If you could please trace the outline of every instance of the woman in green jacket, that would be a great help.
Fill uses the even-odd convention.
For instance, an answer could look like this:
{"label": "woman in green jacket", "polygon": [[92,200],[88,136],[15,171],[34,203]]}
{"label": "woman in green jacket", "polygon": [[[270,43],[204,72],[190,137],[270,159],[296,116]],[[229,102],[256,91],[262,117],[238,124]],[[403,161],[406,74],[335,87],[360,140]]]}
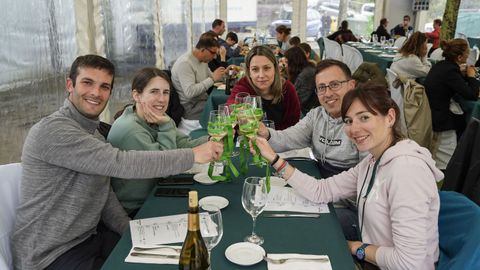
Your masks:
{"label": "woman in green jacket", "polygon": [[[137,72],[132,82],[132,96],[134,100],[134,104],[125,107],[121,116],[116,119],[112,126],[108,135],[108,141],[114,146],[123,150],[149,150],[153,151],[162,150],[168,150],[180,148],[192,148],[206,142],[209,137],[205,136],[197,139],[192,139],[188,136],[177,130],[175,123],[166,113],[169,104],[170,96],[171,82],[169,77],[165,72],[153,67],[146,67]],[[144,179],[139,181],[135,179],[128,179],[112,178],[111,183],[113,189],[122,205],[131,217],[140,208],[147,197],[156,184],[157,179]]]}

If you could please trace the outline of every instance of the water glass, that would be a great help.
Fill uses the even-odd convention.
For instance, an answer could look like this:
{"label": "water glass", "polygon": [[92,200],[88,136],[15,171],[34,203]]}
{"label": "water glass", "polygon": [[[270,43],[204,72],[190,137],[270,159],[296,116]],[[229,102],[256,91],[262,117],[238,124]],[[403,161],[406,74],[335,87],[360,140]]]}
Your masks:
{"label": "water glass", "polygon": [[[223,226],[222,215],[220,210],[217,205],[209,204],[201,205],[199,216],[200,220],[200,229],[201,233],[209,254],[209,261],[211,257],[211,252],[214,247],[220,242],[223,235]],[[211,268],[211,264],[210,262],[210,270]]]}
{"label": "water glass", "polygon": [[246,237],[245,237],[244,241],[252,243],[259,245],[263,244],[264,240],[261,236],[258,236],[255,232],[256,220],[257,216],[263,212],[267,202],[268,194],[266,188],[265,178],[260,177],[246,177],[243,187],[242,194],[242,205],[246,212],[252,216],[253,223],[252,230],[252,234]]}

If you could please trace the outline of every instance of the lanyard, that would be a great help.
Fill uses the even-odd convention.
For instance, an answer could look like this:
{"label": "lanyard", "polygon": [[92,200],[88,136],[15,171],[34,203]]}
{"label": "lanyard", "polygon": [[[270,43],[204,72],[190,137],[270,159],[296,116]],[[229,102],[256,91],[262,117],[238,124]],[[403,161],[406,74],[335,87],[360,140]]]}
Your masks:
{"label": "lanyard", "polygon": [[[364,202],[362,208],[362,212],[360,220],[361,220],[359,236],[359,239],[362,239],[363,226],[364,222],[365,208],[367,198],[369,194],[373,187],[377,170],[381,157],[381,155],[376,161],[374,165],[371,177],[365,194],[363,197],[364,198]],[[363,183],[359,194],[359,197],[357,201],[357,206],[359,205],[360,199],[361,193],[362,195],[364,185],[368,175],[368,169]]]}

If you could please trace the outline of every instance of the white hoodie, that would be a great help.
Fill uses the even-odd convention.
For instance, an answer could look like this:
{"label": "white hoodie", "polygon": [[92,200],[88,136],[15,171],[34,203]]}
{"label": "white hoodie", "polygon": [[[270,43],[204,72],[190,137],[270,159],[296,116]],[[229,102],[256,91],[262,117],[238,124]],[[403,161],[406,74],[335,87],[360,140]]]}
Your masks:
{"label": "white hoodie", "polygon": [[376,253],[376,262],[381,269],[405,269],[412,270],[419,269],[424,270],[435,269],[434,263],[438,258],[438,226],[439,198],[436,181],[443,178],[442,172],[435,167],[435,163],[427,149],[419,146],[416,142],[407,139],[399,142],[386,150],[380,160],[373,187],[367,198],[364,198],[371,176],[375,161],[371,153],[356,166],[345,172],[320,181],[308,175],[296,170],[287,182],[302,195],[310,200],[317,202],[330,202],[356,195],[359,197],[358,212],[360,227],[363,220],[362,242],[379,246]]}

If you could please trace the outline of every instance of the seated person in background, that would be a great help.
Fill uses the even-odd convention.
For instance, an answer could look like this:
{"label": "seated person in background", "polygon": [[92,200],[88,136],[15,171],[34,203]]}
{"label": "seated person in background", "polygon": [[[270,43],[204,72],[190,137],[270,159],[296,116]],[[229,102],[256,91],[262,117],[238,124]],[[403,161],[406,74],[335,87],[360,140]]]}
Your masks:
{"label": "seated person in background", "polygon": [[292,47],[286,51],[284,55],[286,72],[288,76],[288,80],[293,83],[297,92],[300,102],[302,114],[306,115],[312,108],[319,106],[318,98],[316,97],[315,88],[316,90],[315,81],[315,65],[307,59],[305,52],[299,47]]}
{"label": "seated person in background", "polygon": [[[475,79],[476,71],[475,67],[471,66],[465,66],[469,55],[470,49],[466,40],[462,39],[452,39],[454,40],[442,41],[440,45],[443,51],[444,60],[437,63],[432,67],[426,78],[424,83],[429,103],[432,113],[432,126],[434,133],[434,139],[437,143],[434,147],[434,159],[436,160],[438,168],[444,170],[454,152],[457,142],[457,133],[461,134],[465,127],[466,122],[465,115],[454,114],[450,109],[450,101],[453,97],[458,95],[468,100],[478,100],[480,82]],[[464,73],[462,73],[461,66],[465,67]]]}
{"label": "seated person in background", "polygon": [[432,40],[432,46],[430,50],[428,52],[428,57],[435,49],[439,48],[440,44],[441,28],[442,22],[443,21],[439,19],[435,19],[433,22],[433,26],[434,30],[432,32],[428,32],[424,34],[428,37],[427,38]]}
{"label": "seated person in background", "polygon": [[307,43],[300,43],[298,46],[304,50],[307,56],[307,59],[311,60],[315,62],[315,64],[319,63],[321,60],[319,56],[315,51],[311,49],[311,46]]}
{"label": "seated person in background", "polygon": [[375,34],[376,34],[378,38],[377,42],[380,41],[381,36],[385,36],[386,40],[389,40],[391,37],[392,36],[388,33],[387,28],[389,21],[388,22],[387,18],[383,18],[380,20],[380,24],[375,31],[375,32],[372,33],[372,37],[374,33]]}
{"label": "seated person in background", "polygon": [[220,46],[221,46],[226,42],[221,37],[225,31],[225,23],[223,20],[219,19],[215,19],[212,23],[212,29],[208,31],[208,32],[213,34],[217,36],[217,39]]}
{"label": "seated person in background", "polygon": [[224,46],[220,46],[216,54],[212,60],[208,62],[208,66],[209,68],[212,72],[221,67],[226,68],[228,67],[227,58],[226,53],[227,55],[227,51],[225,47]]}
{"label": "seated person in background", "polygon": [[122,151],[105,142],[104,138],[97,130],[99,123],[98,117],[106,106],[112,91],[114,75],[114,66],[109,60],[96,55],[78,56],[73,63],[66,84],[68,95],[63,106],[57,111],[42,119],[31,128],[25,141],[22,154],[22,182],[15,227],[12,238],[12,254],[15,269],[29,270],[44,269],[100,269],[122,234],[128,227],[129,219],[111,188],[110,177],[133,178],[146,178],[161,177],[180,173],[191,168],[195,162],[204,163],[218,159],[224,148],[220,143],[209,142],[191,149],[183,149],[168,151]]}
{"label": "seated person in background", "polygon": [[358,41],[356,37],[354,35],[351,30],[348,29],[348,21],[345,20],[341,22],[341,26],[338,31],[335,32],[328,36],[327,38],[331,40],[334,40],[341,44],[350,41]]}
{"label": "seated person in background", "polygon": [[236,93],[245,92],[251,95],[261,96],[262,100],[262,106],[268,120],[272,120],[274,122],[276,129],[282,130],[294,125],[300,120],[300,103],[297,94],[293,85],[290,81],[281,79],[279,65],[275,56],[270,48],[266,46],[256,46],[250,50],[246,57],[245,62],[246,65],[245,76],[236,83],[227,101],[227,104],[234,104]]}
{"label": "seated person in background", "polygon": [[299,45],[301,42],[300,38],[297,36],[293,36],[295,37],[291,37],[289,41],[289,43],[290,47],[294,47]]}
{"label": "seated person in background", "polygon": [[397,25],[393,28],[391,29],[391,33],[394,38],[397,38],[401,36],[407,36],[407,33],[411,31],[413,31],[413,27],[409,25],[410,21],[410,17],[409,15],[405,15],[403,18],[403,22],[402,23]]}
{"label": "seated person in background", "polygon": [[211,73],[207,63],[211,61],[216,55],[219,49],[219,45],[215,35],[208,32],[201,35],[198,42],[193,50],[184,54],[178,58],[172,68],[172,82],[179,95],[180,102],[186,111],[178,128],[184,133],[188,134],[193,130],[201,128],[199,119],[207,101],[209,88],[213,86],[214,82],[221,80],[225,71],[225,67],[220,67]]}
{"label": "seated person in background", "polygon": [[358,216],[360,241],[347,241],[351,254],[356,256],[359,262],[373,264],[382,269],[411,269],[434,270],[439,253],[438,242],[438,216],[440,203],[436,182],[443,178],[442,172],[436,168],[429,151],[410,139],[404,139],[400,131],[399,109],[395,102],[390,98],[386,87],[368,82],[345,94],[340,115],[345,123],[344,132],[357,146],[360,151],[368,151],[369,155],[356,166],[345,172],[319,181],[291,166],[277,155],[265,139],[257,136],[257,144],[262,156],[270,162],[278,160],[272,165],[286,181],[300,194],[313,202],[322,203],[332,202],[351,196],[357,196]]}
{"label": "seated person in background", "polygon": [[240,55],[240,51],[242,46],[239,44],[238,43],[238,38],[237,34],[233,32],[229,32],[226,37],[225,43],[221,46],[225,47],[226,51],[226,57],[227,59],[233,57],[239,57]]}
{"label": "seated person in background", "polygon": [[285,25],[280,25],[276,27],[276,38],[278,42],[278,48],[276,48],[275,54],[279,55],[283,55],[283,54],[290,46],[289,42],[290,36],[291,28],[286,27]]}
{"label": "seated person in background", "polygon": [[[175,123],[165,112],[169,104],[171,84],[168,75],[159,69],[152,67],[147,67],[139,71],[133,79],[132,84],[132,95],[135,102],[134,105],[127,105],[124,109],[120,117],[116,119],[111,128],[107,139],[113,146],[123,150],[145,150],[152,151],[169,150],[181,148],[192,148],[206,142],[208,135],[194,140],[177,130]],[[118,199],[128,214],[132,217],[143,204],[148,195],[155,186],[158,179],[146,179],[139,181],[136,179],[127,179],[114,177],[111,180],[112,187]]]}
{"label": "seated person in background", "polygon": [[400,49],[398,54],[394,58],[390,68],[396,73],[405,77],[412,79],[414,79],[422,77],[426,77],[431,68],[431,64],[427,58],[427,39],[424,33],[417,31],[409,37]]}

